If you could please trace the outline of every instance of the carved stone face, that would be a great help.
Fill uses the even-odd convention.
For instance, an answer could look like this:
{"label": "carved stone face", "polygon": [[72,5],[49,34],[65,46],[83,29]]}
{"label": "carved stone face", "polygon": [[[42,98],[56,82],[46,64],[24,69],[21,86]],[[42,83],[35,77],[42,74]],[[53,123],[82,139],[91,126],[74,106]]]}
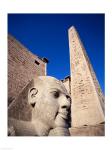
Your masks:
{"label": "carved stone face", "polygon": [[32,121],[33,121],[37,120],[38,122],[40,121],[44,124],[46,124],[50,128],[63,127],[67,128],[69,125],[69,121],[70,111],[71,99],[67,91],[62,82],[52,77],[44,76],[40,76],[33,80],[34,81],[33,86],[29,89],[28,94],[28,102],[32,107]]}

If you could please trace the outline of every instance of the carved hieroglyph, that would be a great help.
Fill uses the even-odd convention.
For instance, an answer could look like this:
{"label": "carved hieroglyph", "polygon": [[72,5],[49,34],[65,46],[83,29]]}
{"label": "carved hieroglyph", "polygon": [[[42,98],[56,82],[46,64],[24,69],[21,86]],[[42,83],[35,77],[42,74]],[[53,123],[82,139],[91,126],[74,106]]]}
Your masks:
{"label": "carved hieroglyph", "polygon": [[40,136],[55,135],[69,135],[69,131],[68,129],[70,125],[69,124],[70,111],[71,99],[67,91],[62,82],[52,77],[46,76],[40,76],[35,78],[23,89],[22,93],[20,93],[18,99],[10,105],[8,112],[9,120],[8,124],[9,126],[9,135],[36,135]]}
{"label": "carved hieroglyph", "polygon": [[71,76],[71,92],[72,104],[71,108],[72,118],[72,127],[77,127],[85,125],[95,125],[104,122],[104,98],[94,72],[90,63],[88,57],[84,48],[81,42],[77,32],[73,26],[71,27],[70,27],[68,31],[69,37],[70,58]]}

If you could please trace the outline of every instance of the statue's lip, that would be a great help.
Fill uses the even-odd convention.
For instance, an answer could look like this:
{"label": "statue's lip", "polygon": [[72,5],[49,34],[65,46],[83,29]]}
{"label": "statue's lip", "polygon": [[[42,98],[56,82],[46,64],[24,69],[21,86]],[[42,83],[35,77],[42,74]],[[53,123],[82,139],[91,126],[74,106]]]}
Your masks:
{"label": "statue's lip", "polygon": [[64,119],[67,120],[69,115],[69,112],[67,111],[62,112],[58,111],[55,116],[55,117],[59,116]]}
{"label": "statue's lip", "polygon": [[68,119],[68,112],[58,112],[59,115],[64,119]]}

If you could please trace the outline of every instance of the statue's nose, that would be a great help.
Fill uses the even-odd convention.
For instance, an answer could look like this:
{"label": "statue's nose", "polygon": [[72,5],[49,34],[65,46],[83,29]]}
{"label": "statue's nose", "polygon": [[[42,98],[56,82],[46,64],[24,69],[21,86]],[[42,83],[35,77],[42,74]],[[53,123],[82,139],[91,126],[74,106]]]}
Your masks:
{"label": "statue's nose", "polygon": [[64,109],[69,110],[71,103],[71,99],[69,95],[65,95],[63,99],[62,98],[60,105],[61,103],[61,109]]}

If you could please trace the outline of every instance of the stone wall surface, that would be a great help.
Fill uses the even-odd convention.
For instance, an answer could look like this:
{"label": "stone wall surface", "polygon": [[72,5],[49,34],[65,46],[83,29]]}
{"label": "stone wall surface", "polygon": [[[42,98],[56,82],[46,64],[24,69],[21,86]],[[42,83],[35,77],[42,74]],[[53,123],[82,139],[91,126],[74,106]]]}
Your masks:
{"label": "stone wall surface", "polygon": [[10,105],[10,102],[14,100],[19,94],[29,81],[35,76],[46,75],[46,63],[41,59],[37,56],[33,54],[20,43],[13,37],[10,34],[8,37],[8,102]]}
{"label": "stone wall surface", "polygon": [[68,78],[67,78],[62,81],[67,90],[67,91],[70,95],[71,93],[70,88],[71,90],[70,85],[71,87],[70,78],[69,76]]}
{"label": "stone wall surface", "polygon": [[104,136],[105,134],[104,130],[105,132],[105,125],[103,124],[98,124],[100,125],[89,126],[85,126],[81,127],[71,128],[69,129],[71,136]]}

